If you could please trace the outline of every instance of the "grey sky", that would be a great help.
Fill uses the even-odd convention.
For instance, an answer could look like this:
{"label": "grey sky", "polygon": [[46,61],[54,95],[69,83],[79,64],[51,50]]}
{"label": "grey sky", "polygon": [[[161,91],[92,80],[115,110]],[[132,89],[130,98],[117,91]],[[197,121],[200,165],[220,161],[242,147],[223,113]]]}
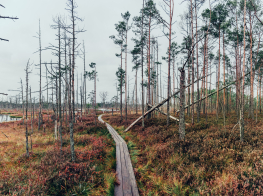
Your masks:
{"label": "grey sky", "polygon": [[[0,42],[0,54],[1,70],[0,74],[1,82],[0,92],[6,93],[13,95],[18,93],[7,91],[10,89],[16,89],[20,88],[20,78],[25,81],[25,73],[24,69],[29,58],[31,63],[38,64],[38,54],[32,54],[38,50],[38,40],[32,36],[37,36],[39,18],[41,20],[42,40],[42,47],[46,47],[51,43],[57,45],[54,34],[57,32],[49,27],[53,24],[52,18],[59,14],[68,18],[68,14],[65,9],[67,0],[2,0],[1,2],[6,8],[0,8],[0,14],[4,16],[16,16],[20,19],[15,21],[9,20],[0,20],[0,37],[11,40],[8,42]],[[114,24],[122,20],[121,13],[128,11],[131,13],[131,21],[134,16],[138,15],[142,4],[142,0],[99,0],[95,1],[85,0],[76,0],[78,7],[77,11],[79,16],[85,20],[77,25],[84,27],[86,32],[78,35],[78,42],[85,40],[87,54],[86,59],[86,64],[93,62],[97,63],[97,70],[99,79],[97,93],[97,98],[100,102],[99,92],[109,91],[108,102],[116,93],[115,85],[116,81],[115,71],[116,72],[121,60],[115,57],[115,53],[119,53],[119,49],[108,36],[116,34]],[[174,40],[181,44],[180,33],[178,26],[179,19],[178,15],[183,13],[186,4],[175,4],[175,11],[174,20],[178,21],[174,26],[174,29],[177,33],[177,38]],[[29,81],[33,91],[37,91],[39,82],[38,69],[32,65],[32,73]],[[165,38],[160,38],[160,57],[165,55],[168,45],[168,40]],[[51,58],[55,63],[57,59],[51,55],[49,51],[44,51],[42,61],[50,62]],[[128,74],[130,78],[134,78],[135,73],[131,71],[133,65],[131,61],[131,54],[128,57]],[[78,58],[76,62],[80,80],[80,73],[83,72],[83,60]],[[133,45],[130,39],[134,34],[130,30],[128,48],[131,49]],[[93,83],[87,82],[88,92],[93,91]],[[159,29],[153,31],[154,36],[163,35]],[[164,61],[163,71],[167,73],[167,66]],[[130,89],[133,89],[134,80],[131,81]],[[160,2],[156,0],[159,11],[162,9],[158,6]],[[43,83],[47,82],[44,77]],[[38,93],[34,95],[38,98]]]}

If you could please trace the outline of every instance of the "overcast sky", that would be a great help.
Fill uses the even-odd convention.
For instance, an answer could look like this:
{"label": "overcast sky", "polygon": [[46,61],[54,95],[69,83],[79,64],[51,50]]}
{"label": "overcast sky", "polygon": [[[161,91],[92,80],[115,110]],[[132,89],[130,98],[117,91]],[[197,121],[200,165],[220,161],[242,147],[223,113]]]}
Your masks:
{"label": "overcast sky", "polygon": [[[29,82],[32,87],[32,91],[37,91],[39,87],[39,71],[35,65],[39,63],[39,58],[38,54],[33,52],[38,51],[38,39],[34,38],[38,31],[39,19],[41,20],[42,40],[42,48],[47,47],[50,43],[56,45],[55,34],[57,31],[50,28],[53,23],[52,18],[58,15],[68,17],[68,13],[65,9],[67,0],[2,0],[1,3],[6,8],[0,8],[0,15],[5,16],[15,16],[20,19],[15,21],[1,19],[0,26],[0,37],[10,40],[9,42],[0,41],[0,58],[1,68],[0,75],[1,81],[0,92],[12,95],[18,94],[18,92],[7,91],[20,89],[20,77],[25,83],[25,68],[28,58],[33,64]],[[85,20],[77,25],[84,28],[86,32],[79,34],[77,38],[78,42],[85,41],[87,55],[86,56],[86,65],[94,61],[97,65],[97,69],[99,81],[97,87],[97,100],[100,101],[99,93],[103,91],[108,91],[108,102],[116,93],[116,76],[115,74],[120,63],[120,59],[115,56],[115,53],[119,53],[119,49],[108,36],[117,34],[114,24],[122,20],[121,13],[128,11],[131,13],[131,22],[133,17],[138,15],[142,5],[142,0],[76,0],[78,6],[77,10],[79,16]],[[180,19],[179,15],[185,10],[186,4],[175,4],[175,14],[173,19],[177,21],[173,28],[177,33],[175,41],[180,44],[182,37],[178,25]],[[130,90],[132,90],[134,83],[134,73],[132,70],[131,54],[128,57],[128,74],[130,78]],[[168,40],[165,38],[160,38],[160,57],[165,55],[168,45]],[[42,62],[50,62],[51,58],[55,62],[57,62],[57,58],[51,55],[50,51],[43,51]],[[79,81],[81,72],[83,73],[83,59],[77,58],[76,63]],[[93,91],[93,83],[87,82],[87,92]],[[153,36],[157,36],[162,35],[161,30],[153,30]],[[132,49],[133,45],[129,38],[128,48]],[[163,64],[163,71],[167,73],[167,66]],[[130,38],[135,36],[130,30],[129,37]],[[159,5],[160,1],[156,1],[158,9],[161,10]],[[43,83],[47,82],[44,77]],[[45,69],[42,74],[45,75]],[[38,94],[33,95],[38,97]]]}

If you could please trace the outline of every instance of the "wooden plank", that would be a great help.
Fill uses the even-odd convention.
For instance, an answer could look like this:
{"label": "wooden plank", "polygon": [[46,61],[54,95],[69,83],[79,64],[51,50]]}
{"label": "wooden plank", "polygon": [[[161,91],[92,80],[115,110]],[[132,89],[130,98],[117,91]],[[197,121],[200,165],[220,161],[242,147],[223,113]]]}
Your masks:
{"label": "wooden plank", "polygon": [[115,137],[119,139],[120,142],[125,142],[122,137],[118,134],[116,130],[110,126],[111,130],[115,136]]}
{"label": "wooden plank", "polygon": [[124,148],[126,152],[125,156],[126,162],[130,177],[130,180],[132,188],[133,196],[139,196],[138,188],[137,185],[134,173],[133,167],[132,165],[130,156],[127,145],[126,144],[124,145],[123,143],[124,147]]}
{"label": "wooden plank", "polygon": [[116,131],[110,126],[110,129],[113,135],[113,137],[115,137],[118,141],[119,142],[123,142],[122,138],[120,138],[120,137]]}
{"label": "wooden plank", "polygon": [[[117,132],[113,127],[106,123],[105,123],[116,144],[116,169],[118,181],[119,181],[120,185],[115,185],[115,190],[114,188],[115,194],[113,195],[120,196],[139,196],[138,190],[136,182],[132,165],[127,145],[125,141]],[[102,115],[98,118],[100,122],[104,123],[104,122],[101,117],[102,117]]]}
{"label": "wooden plank", "polygon": [[123,146],[122,144],[124,143],[120,143],[121,164],[122,176],[122,182],[123,194],[126,196],[132,196],[132,191],[130,182],[129,173],[129,172],[126,165],[124,150]]}
{"label": "wooden plank", "polygon": [[121,166],[120,155],[121,157],[120,150],[120,144],[118,143],[116,143],[116,169],[118,182],[120,183],[119,185],[115,185],[115,196],[124,196],[123,194],[122,183],[123,185],[122,178]]}

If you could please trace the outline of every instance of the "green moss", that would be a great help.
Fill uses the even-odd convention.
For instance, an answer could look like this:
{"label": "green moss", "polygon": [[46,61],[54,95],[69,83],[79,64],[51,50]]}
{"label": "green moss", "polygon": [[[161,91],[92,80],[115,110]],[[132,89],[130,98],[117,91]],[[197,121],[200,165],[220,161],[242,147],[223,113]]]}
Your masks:
{"label": "green moss", "polygon": [[10,118],[22,118],[22,116],[16,115],[10,115]]}

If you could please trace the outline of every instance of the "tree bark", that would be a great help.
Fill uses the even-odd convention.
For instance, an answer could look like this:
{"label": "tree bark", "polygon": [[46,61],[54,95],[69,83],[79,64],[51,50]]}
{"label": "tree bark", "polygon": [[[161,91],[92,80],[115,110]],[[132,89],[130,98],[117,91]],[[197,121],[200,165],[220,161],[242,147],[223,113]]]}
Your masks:
{"label": "tree bark", "polygon": [[184,139],[185,135],[185,70],[183,69],[181,69],[179,70],[181,74],[180,79],[180,106],[179,123],[179,137],[182,141]]}
{"label": "tree bark", "polygon": [[[142,10],[142,22],[141,37],[141,43],[142,41],[141,46],[141,66],[142,82],[142,88],[141,86],[142,90],[142,114],[144,114],[144,87],[143,82],[144,84],[143,77],[143,61],[144,63],[143,56],[144,55],[143,52],[144,54],[143,49],[144,51],[143,44],[143,37],[144,39],[143,30],[143,24],[144,14]],[[144,115],[142,115],[142,127],[144,130]],[[143,1],[143,11],[144,9],[144,0]]]}
{"label": "tree bark", "polygon": [[249,35],[250,39],[250,73],[251,71],[250,78],[250,105],[249,110],[250,116],[254,121],[254,94],[253,90],[254,78],[253,66],[252,57],[252,43],[253,45],[252,41],[253,43],[252,32],[252,24],[251,17],[251,13],[249,10],[250,26],[250,37]]}
{"label": "tree bark", "polygon": [[42,100],[41,102],[42,97],[41,92],[42,94],[41,83],[42,76],[41,73],[42,73],[41,70],[41,63],[42,65],[41,58],[41,54],[42,50],[41,45],[41,34],[40,23],[40,19],[39,21],[39,54],[40,66],[39,64],[40,68],[40,79],[39,94],[39,116],[38,129],[39,132],[40,128],[40,127],[42,123]]}
{"label": "tree bark", "polygon": [[[240,122],[239,120],[240,128],[240,139],[242,143],[244,139],[244,93],[245,81],[245,77],[243,77],[242,84],[241,98],[240,105]],[[246,41],[245,36],[246,30],[245,32],[246,22],[246,0],[243,2],[245,3],[244,6],[244,39],[243,41],[244,45],[243,50],[244,48],[243,55],[243,76],[245,76],[245,55]]]}
{"label": "tree bark", "polygon": [[[193,24],[193,7],[192,0],[190,1],[191,3],[191,25],[192,35],[191,33],[192,41],[192,49],[193,47],[194,41]],[[194,81],[194,51],[192,54],[192,81]],[[192,117],[191,119],[193,125],[194,123],[194,106],[193,104],[191,109]],[[192,95],[191,93],[192,99],[191,97],[192,104],[194,101],[194,85],[191,86]]]}
{"label": "tree bark", "polygon": [[219,89],[220,75],[220,58],[221,60],[220,54],[221,56],[220,51],[220,39],[221,41],[220,37],[221,39],[220,35],[221,31],[220,33],[220,25],[219,27],[219,56],[218,54],[219,58],[218,71],[217,86],[217,95],[216,108],[217,120],[218,122],[219,108]]}
{"label": "tree bark", "polygon": [[172,28],[172,21],[173,15],[172,4],[172,0],[170,0],[170,16],[169,33],[169,49],[168,53],[169,51],[168,64],[168,80],[167,95],[168,99],[167,104],[167,127],[169,126],[169,122],[170,118],[169,119],[170,113],[169,103],[170,97],[169,99],[170,95],[170,75],[171,59],[171,44]]}

